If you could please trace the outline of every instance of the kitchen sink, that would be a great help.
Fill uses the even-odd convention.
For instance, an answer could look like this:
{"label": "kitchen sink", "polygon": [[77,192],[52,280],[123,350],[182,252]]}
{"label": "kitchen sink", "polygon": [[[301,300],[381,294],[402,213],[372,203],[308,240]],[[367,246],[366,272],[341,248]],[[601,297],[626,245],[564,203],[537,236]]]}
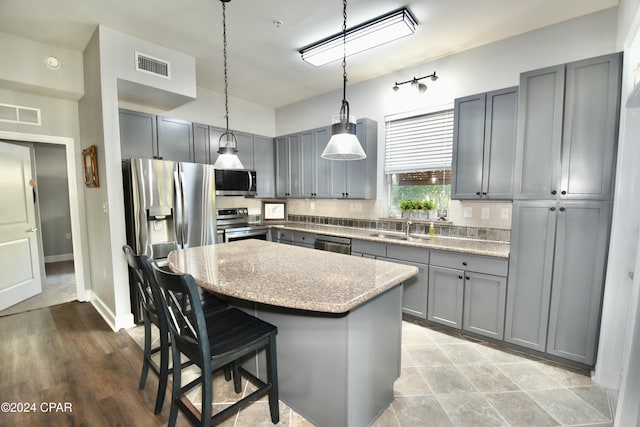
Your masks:
{"label": "kitchen sink", "polygon": [[408,237],[404,235],[392,234],[378,233],[374,233],[369,236],[383,239],[398,240],[417,242],[425,242],[431,239],[427,236],[412,236]]}
{"label": "kitchen sink", "polygon": [[386,234],[382,233],[375,233],[370,235],[370,236],[379,238],[388,239],[403,240],[407,240],[407,237],[403,235]]}

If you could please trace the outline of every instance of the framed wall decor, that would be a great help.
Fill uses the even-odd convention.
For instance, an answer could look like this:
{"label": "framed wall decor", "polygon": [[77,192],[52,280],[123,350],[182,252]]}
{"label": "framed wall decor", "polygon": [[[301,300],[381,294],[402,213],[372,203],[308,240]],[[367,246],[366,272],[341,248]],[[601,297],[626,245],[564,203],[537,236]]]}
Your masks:
{"label": "framed wall decor", "polygon": [[86,187],[99,187],[99,183],[97,161],[96,152],[97,154],[97,147],[93,145],[83,150],[82,153],[84,172],[84,177]]}

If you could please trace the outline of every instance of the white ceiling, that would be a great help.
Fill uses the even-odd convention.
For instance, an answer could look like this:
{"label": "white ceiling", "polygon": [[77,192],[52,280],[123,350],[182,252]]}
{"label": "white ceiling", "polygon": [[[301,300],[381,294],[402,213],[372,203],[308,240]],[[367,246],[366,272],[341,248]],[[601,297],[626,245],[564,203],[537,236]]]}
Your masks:
{"label": "white ceiling", "polygon": [[[222,92],[223,84],[221,2],[217,0],[0,0],[0,31],[81,52],[98,24],[196,57],[198,86]],[[340,88],[343,83],[340,61],[316,68],[302,61],[298,52],[299,48],[342,30],[342,3],[338,0],[232,0],[227,6],[227,29],[229,60],[229,95],[267,106],[278,107]],[[348,4],[348,27],[352,26],[401,7],[408,7],[419,24],[414,35],[347,58],[347,69],[350,85],[433,59],[617,5],[616,0],[351,0]],[[276,29],[273,20],[283,20],[283,25]]]}

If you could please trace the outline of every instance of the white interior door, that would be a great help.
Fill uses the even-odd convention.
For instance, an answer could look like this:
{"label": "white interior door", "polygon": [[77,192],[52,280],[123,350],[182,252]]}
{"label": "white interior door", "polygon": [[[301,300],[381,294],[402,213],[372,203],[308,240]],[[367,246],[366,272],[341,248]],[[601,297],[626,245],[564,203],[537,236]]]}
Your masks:
{"label": "white interior door", "polygon": [[29,183],[32,178],[30,150],[26,147],[0,142],[0,310],[4,309],[42,292],[40,265],[33,191]]}

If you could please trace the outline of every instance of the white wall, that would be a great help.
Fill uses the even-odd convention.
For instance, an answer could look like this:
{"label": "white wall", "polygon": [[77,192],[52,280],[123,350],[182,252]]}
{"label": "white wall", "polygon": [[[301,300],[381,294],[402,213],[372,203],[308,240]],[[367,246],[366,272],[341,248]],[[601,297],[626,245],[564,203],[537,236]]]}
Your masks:
{"label": "white wall", "polygon": [[[46,96],[73,100],[77,100],[82,96],[83,90],[82,57],[81,53],[58,47],[36,42],[9,34],[0,32],[0,82],[0,87],[18,91],[28,92]],[[44,60],[49,54],[56,57],[62,62],[59,70],[52,70],[46,67]]]}
{"label": "white wall", "polygon": [[[378,159],[384,159],[384,142],[385,116],[410,111],[430,110],[445,106],[452,106],[455,98],[486,91],[518,85],[521,72],[615,52],[616,40],[617,7],[602,11],[456,54],[431,61],[378,78],[347,86],[347,96],[352,114],[358,117],[368,117],[378,122]],[[321,96],[276,109],[276,135],[283,135],[329,124],[332,116],[339,113],[342,89]],[[415,77],[431,74],[435,70],[440,77],[436,82],[427,81],[428,90],[420,96],[407,85],[396,92],[391,89],[395,81],[405,81]],[[384,198],[383,161],[378,161],[378,198]]]}

